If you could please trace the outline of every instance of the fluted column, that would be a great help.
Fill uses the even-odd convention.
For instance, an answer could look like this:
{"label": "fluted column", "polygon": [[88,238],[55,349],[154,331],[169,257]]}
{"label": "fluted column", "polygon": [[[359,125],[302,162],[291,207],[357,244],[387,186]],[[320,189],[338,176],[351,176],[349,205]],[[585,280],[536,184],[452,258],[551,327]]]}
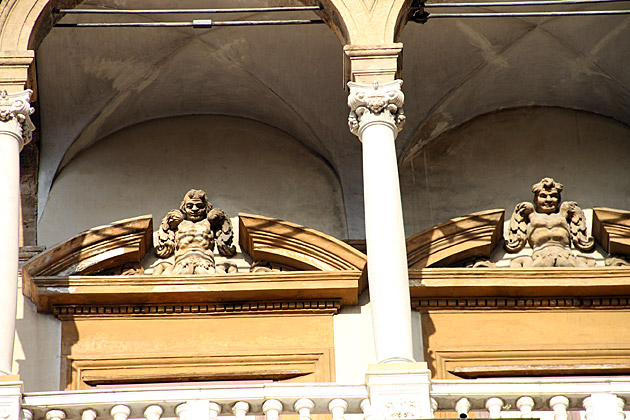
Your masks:
{"label": "fluted column", "polygon": [[0,91],[0,214],[5,222],[3,232],[0,236],[0,374],[11,374],[15,327],[15,323],[17,299],[17,285],[19,242],[19,191],[20,185],[19,154],[25,144],[31,140],[31,134],[34,128],[29,116],[35,111],[30,106],[30,97],[33,91],[27,90],[22,92],[9,94],[5,91]]}
{"label": "fluted column", "polygon": [[350,109],[349,128],[362,141],[363,155],[363,175],[369,286],[372,309],[372,318],[377,360],[383,362],[413,361],[411,326],[411,316],[406,249],[395,142],[396,137],[404,122],[403,106],[404,96],[401,89],[402,80],[383,83],[363,84],[348,82],[350,92],[348,102]]}

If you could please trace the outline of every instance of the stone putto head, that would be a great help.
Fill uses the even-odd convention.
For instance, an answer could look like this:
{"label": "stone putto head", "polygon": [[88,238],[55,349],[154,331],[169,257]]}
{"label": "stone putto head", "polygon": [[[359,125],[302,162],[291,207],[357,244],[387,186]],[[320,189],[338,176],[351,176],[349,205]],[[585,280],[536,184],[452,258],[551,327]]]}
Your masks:
{"label": "stone putto head", "polygon": [[534,204],[537,212],[548,214],[558,212],[560,205],[561,197],[561,193],[563,189],[563,185],[555,181],[551,178],[544,178],[540,181],[532,186],[532,191],[534,194]]}
{"label": "stone putto head", "polygon": [[181,212],[185,215],[188,220],[195,222],[202,220],[206,217],[212,208],[212,205],[209,201],[206,193],[202,190],[191,189],[186,194],[180,206]]}

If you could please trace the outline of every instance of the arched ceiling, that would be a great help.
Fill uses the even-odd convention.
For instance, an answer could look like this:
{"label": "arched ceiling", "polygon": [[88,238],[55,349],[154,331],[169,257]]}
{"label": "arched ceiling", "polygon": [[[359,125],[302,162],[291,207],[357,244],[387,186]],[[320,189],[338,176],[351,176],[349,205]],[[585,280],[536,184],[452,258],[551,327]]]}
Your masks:
{"label": "arched ceiling", "polygon": [[[525,18],[442,19],[429,20],[425,25],[409,23],[404,30],[401,41],[404,45],[404,89],[406,96],[405,109],[408,116],[407,123],[397,142],[404,159],[411,157],[427,142],[444,132],[482,114],[501,109],[531,105],[556,106],[588,111],[610,117],[630,125],[630,45],[630,15],[600,16]],[[627,4],[596,5],[597,9],[628,9]],[[576,5],[568,8],[572,10],[596,8]],[[532,10],[545,10],[540,6]]]}
{"label": "arched ceiling", "polygon": [[[342,45],[326,24],[305,26],[219,27],[208,29],[175,28],[87,29],[52,28],[36,52],[37,61],[41,143],[40,180],[40,215],[55,176],[82,150],[121,128],[150,119],[176,115],[213,114],[240,116],[258,120],[288,132],[330,163],[339,175],[344,192],[350,238],[363,236],[361,145],[347,129],[346,93],[343,88]],[[413,155],[422,144],[476,116],[493,110],[528,105],[546,105],[580,109],[606,115],[630,125],[630,16],[601,16],[597,17],[515,18],[504,19],[432,20],[423,25],[408,23],[399,39],[404,45],[403,85],[407,123],[396,142],[401,157]],[[266,0],[178,0],[169,2],[168,8],[259,7],[276,4]],[[154,0],[87,0],[79,7],[126,8],[161,8],[165,4]],[[240,19],[315,18],[313,13],[280,15],[262,13],[212,18],[216,20]],[[148,21],[147,17],[66,16],[63,21]],[[167,19],[181,21],[200,17],[178,15]]]}

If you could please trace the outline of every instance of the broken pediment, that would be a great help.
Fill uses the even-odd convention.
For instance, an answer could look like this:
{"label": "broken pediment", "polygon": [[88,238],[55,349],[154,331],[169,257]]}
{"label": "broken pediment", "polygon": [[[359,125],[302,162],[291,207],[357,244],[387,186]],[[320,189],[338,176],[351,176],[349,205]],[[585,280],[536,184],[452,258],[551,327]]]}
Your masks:
{"label": "broken pediment", "polygon": [[[211,313],[233,310],[239,311],[316,310],[336,311],[341,305],[356,304],[359,295],[367,286],[361,278],[361,271],[366,262],[366,256],[343,242],[317,231],[291,223],[259,216],[243,214],[239,216],[240,242],[241,253],[234,252],[239,268],[238,272],[218,272],[211,274],[167,274],[153,275],[151,271],[164,260],[154,261],[152,216],[148,215],[121,221],[88,230],[32,258],[23,268],[24,294],[32,300],[41,312],[52,312],[59,316],[94,314],[171,313],[177,311]],[[270,270],[250,270],[263,260]],[[123,267],[136,264],[137,268],[124,272]],[[224,261],[217,259],[217,266]]]}
{"label": "broken pediment", "polygon": [[459,263],[477,258],[489,258],[502,237],[503,230],[504,212],[503,208],[475,213],[469,215],[452,219],[446,222],[425,230],[407,239],[407,245],[408,265],[410,269],[421,269],[427,267],[442,267],[455,266]]}

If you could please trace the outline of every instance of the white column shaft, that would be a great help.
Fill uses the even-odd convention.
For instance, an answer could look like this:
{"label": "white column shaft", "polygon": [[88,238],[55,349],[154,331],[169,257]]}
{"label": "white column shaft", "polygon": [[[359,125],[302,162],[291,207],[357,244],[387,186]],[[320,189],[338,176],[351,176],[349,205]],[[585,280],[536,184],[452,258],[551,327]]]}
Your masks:
{"label": "white column shaft", "polygon": [[11,374],[14,341],[17,301],[17,285],[19,242],[19,160],[20,144],[14,135],[5,131],[0,128],[0,157],[2,161],[0,165],[0,213],[5,223],[3,233],[0,237],[0,374]]}
{"label": "white column shaft", "polygon": [[28,90],[14,94],[9,94],[5,91],[0,91],[0,210],[4,223],[3,233],[0,237],[0,374],[10,374],[12,368],[17,302],[18,259],[19,253],[19,195],[20,183],[19,154],[23,147],[30,139],[33,126],[29,116],[34,110],[30,107],[29,102],[32,91]]}
{"label": "white column shaft", "polygon": [[389,361],[413,360],[413,350],[411,332],[411,316],[406,249],[395,144],[395,126],[384,122],[372,121],[359,131],[363,145],[363,167],[366,237],[368,256],[368,272],[374,336],[378,362]]}

